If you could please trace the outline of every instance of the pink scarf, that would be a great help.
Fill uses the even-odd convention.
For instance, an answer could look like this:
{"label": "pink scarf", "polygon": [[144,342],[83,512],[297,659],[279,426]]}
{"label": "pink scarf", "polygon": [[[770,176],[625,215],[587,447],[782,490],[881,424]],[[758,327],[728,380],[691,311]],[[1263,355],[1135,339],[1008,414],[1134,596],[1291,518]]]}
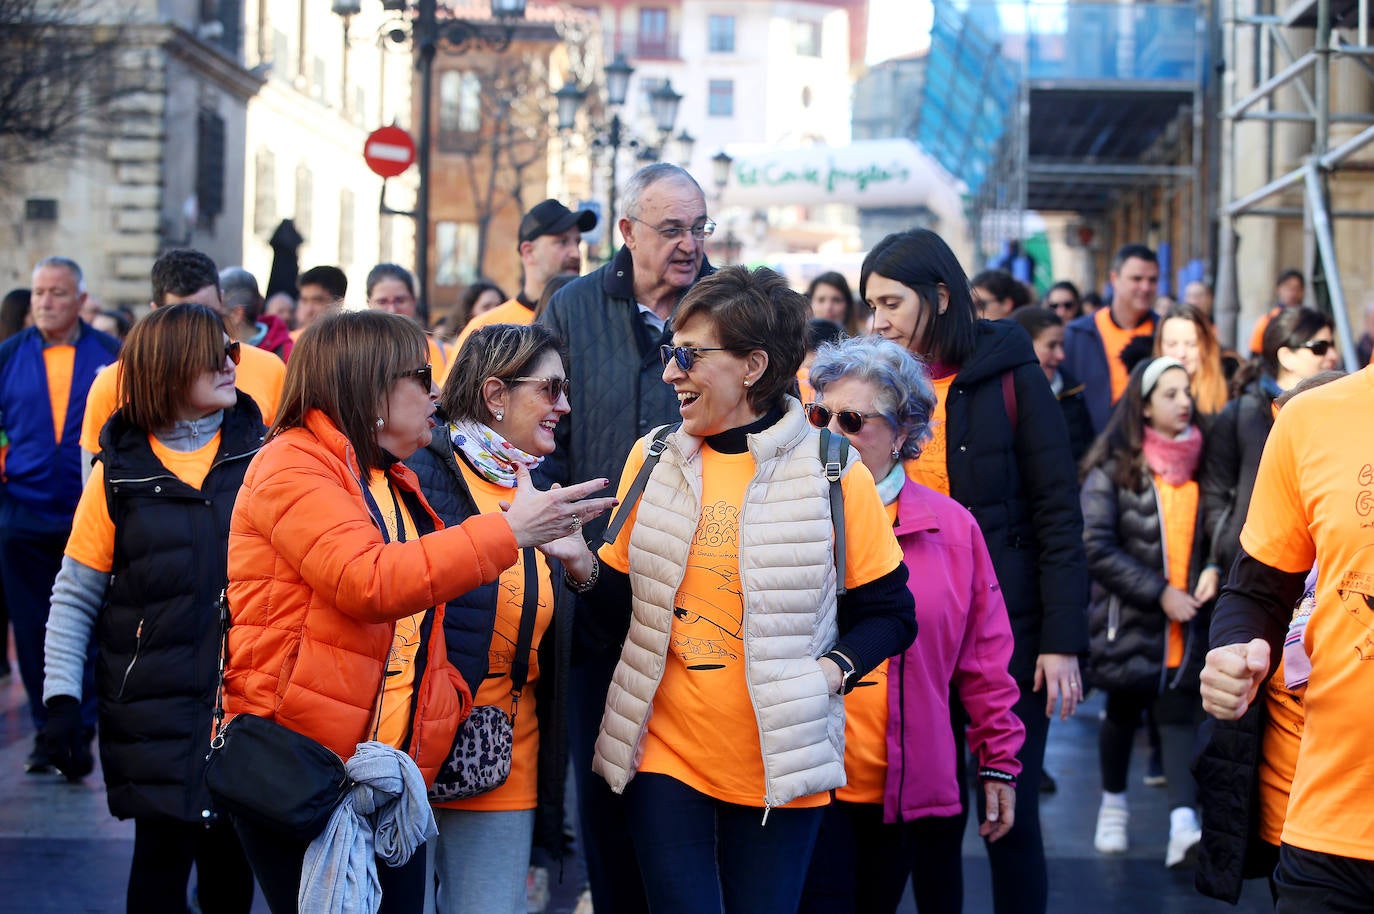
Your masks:
{"label": "pink scarf", "polygon": [[1171,439],[1163,436],[1147,423],[1144,429],[1143,451],[1147,465],[1167,483],[1174,486],[1180,485],[1194,478],[1200,459],[1203,444],[1201,432],[1196,426],[1190,426],[1183,436]]}

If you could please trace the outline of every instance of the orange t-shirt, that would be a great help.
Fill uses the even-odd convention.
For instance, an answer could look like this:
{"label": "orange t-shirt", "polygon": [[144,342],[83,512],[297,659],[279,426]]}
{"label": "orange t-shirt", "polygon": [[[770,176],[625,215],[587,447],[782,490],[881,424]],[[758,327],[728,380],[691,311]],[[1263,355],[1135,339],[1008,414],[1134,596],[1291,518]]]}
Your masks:
{"label": "orange t-shirt", "polygon": [[468,337],[476,330],[488,325],[499,324],[530,325],[534,318],[534,310],[526,306],[517,299],[512,298],[493,309],[470,319],[457,336],[452,347],[452,353],[454,360]]}
{"label": "orange t-shirt", "polygon": [[1094,316],[1095,323],[1100,335],[1110,374],[1112,404],[1116,403],[1124,392],[1129,379],[1129,372],[1120,357],[1120,352],[1136,337],[1153,335],[1155,327],[1153,322],[1145,321],[1130,330],[1119,327],[1111,317],[1110,308],[1101,308]]}
{"label": "orange t-shirt", "polygon": [[[1196,525],[1199,494],[1198,482],[1190,480],[1178,486],[1171,485],[1155,474],[1154,482],[1163,516],[1165,566],[1169,585],[1185,593],[1189,593],[1190,569]],[[1185,647],[1185,639],[1182,624],[1170,621],[1166,666],[1170,669],[1177,668],[1182,663]]]}
{"label": "orange t-shirt", "polygon": [[1374,818],[1368,814],[1369,795],[1374,785],[1374,730],[1368,719],[1369,696],[1374,694],[1374,595],[1374,422],[1364,421],[1374,400],[1374,368],[1367,369],[1307,392],[1284,407],[1267,439],[1241,540],[1242,547],[1257,560],[1286,573],[1307,573],[1315,562],[1320,568],[1315,608],[1306,626],[1303,643],[1313,666],[1304,697],[1305,722],[1282,838],[1283,842],[1307,850],[1374,861]]}
{"label": "orange t-shirt", "polygon": [[1304,728],[1303,687],[1296,691],[1290,690],[1285,686],[1284,664],[1281,658],[1278,668],[1261,690],[1267,705],[1268,720],[1263,737],[1258,773],[1259,837],[1272,845],[1279,845]]}
{"label": "orange t-shirt", "polygon": [[[387,663],[381,707],[375,739],[392,747],[401,747],[410,732],[412,695],[414,690],[415,661],[421,642],[420,628],[427,610],[396,620],[392,645]],[[400,530],[404,524],[404,541],[414,541],[419,534],[409,510],[398,495],[394,496],[387,474],[375,469],[369,476],[368,487],[384,520],[390,541],[401,540]]]}
{"label": "orange t-shirt", "polygon": [[[757,470],[751,453],[722,454],[703,444],[700,456],[702,471],[702,511],[689,554],[688,565],[674,602],[671,638],[664,673],[653,702],[638,771],[665,774],[719,801],[763,808],[766,789],[757,718],[747,684],[743,647],[744,603],[739,577],[738,546],[739,507]],[[846,587],[853,588],[892,572],[903,558],[871,476],[858,462],[843,477],[846,542]],[[618,539],[601,547],[601,562],[627,573],[630,533],[638,510],[636,505]],[[644,459],[643,439],[633,447],[622,477],[619,496],[622,500]],[[829,792],[798,798],[787,806],[811,807],[829,804]]]}
{"label": "orange t-shirt", "polygon": [[[888,659],[884,661],[857,683],[845,700],[846,725],[845,744],[846,784],[835,792],[838,800],[854,803],[879,804],[883,802],[887,767],[886,748],[886,734],[888,718]],[[898,502],[884,506],[890,523],[896,525]]]}
{"label": "orange t-shirt", "polygon": [[[506,782],[496,789],[465,800],[442,804],[446,808],[487,811],[527,810],[535,808],[537,800],[539,737],[536,709],[535,687],[539,677],[538,646],[553,619],[554,606],[551,576],[545,556],[536,550],[538,589],[535,622],[529,652],[529,668],[526,684],[522,692],[515,720],[511,770]],[[489,669],[474,698],[476,705],[498,705],[509,711],[512,705],[510,672],[523,611],[525,573],[522,549],[514,565],[502,572],[499,578],[497,612],[489,655]],[[478,509],[483,513],[500,512],[499,502],[511,500],[512,490],[484,480],[459,458],[459,463]]]}
{"label": "orange t-shirt", "polygon": [[75,347],[71,345],[57,345],[43,348],[43,353],[49,394],[55,432],[55,442],[61,444],[70,397],[72,376],[74,369]]}
{"label": "orange t-shirt", "polygon": [[[104,482],[104,465],[96,461],[85,485],[74,516],[72,528],[65,550],[65,555],[96,571],[108,573],[112,570],[115,535],[115,528],[108,511]],[[186,452],[169,449],[150,434],[149,441],[154,455],[170,473],[193,488],[199,489],[212,466],[220,444],[221,433],[217,432],[197,450]]]}
{"label": "orange t-shirt", "polygon": [[1280,313],[1282,307],[1274,307],[1257,319],[1250,341],[1250,350],[1252,355],[1261,355],[1263,350],[1263,336],[1272,319]]}
{"label": "orange t-shirt", "polygon": [[946,420],[946,408],[949,390],[956,375],[952,374],[944,378],[931,380],[937,398],[929,423],[931,438],[924,445],[918,458],[904,462],[904,468],[908,477],[914,481],[947,496],[951,493],[948,466],[948,448]]}
{"label": "orange t-shirt", "polygon": [[[243,343],[240,348],[241,355],[236,374],[236,387],[251,397],[259,407],[265,424],[270,426],[275,419],[287,369],[281,359],[274,354]],[[80,445],[87,452],[94,454],[99,452],[99,435],[104,425],[120,405],[119,386],[122,361],[116,361],[98,373],[88,392],[82,427]]]}

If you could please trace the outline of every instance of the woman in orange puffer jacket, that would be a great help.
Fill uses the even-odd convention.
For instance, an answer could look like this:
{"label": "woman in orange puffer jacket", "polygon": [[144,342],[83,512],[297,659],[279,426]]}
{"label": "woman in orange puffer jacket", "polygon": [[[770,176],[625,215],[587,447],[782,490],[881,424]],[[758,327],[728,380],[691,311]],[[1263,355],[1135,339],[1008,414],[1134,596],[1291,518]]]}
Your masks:
{"label": "woman in orange puffer jacket", "polygon": [[[610,506],[612,498],[579,499],[606,486],[604,479],[543,493],[531,487],[526,473],[505,514],[473,517],[458,527],[444,529],[420,492],[415,475],[400,462],[430,441],[436,391],[423,337],[412,321],[367,310],[333,315],[308,329],[293,352],[277,420],[263,449],[249,467],[230,522],[229,596],[232,618],[224,690],[227,713],[255,713],[310,737],[348,760],[358,743],[374,739],[403,750],[415,761],[427,783],[432,781],[473,701],[464,680],[447,661],[442,622],[445,602],[497,576],[516,560],[517,549],[565,536],[575,520],[587,522]],[[235,824],[252,867],[273,912],[295,911],[306,844],[237,820]],[[418,910],[423,901],[424,848],[400,868],[378,867],[383,893],[381,912]]]}

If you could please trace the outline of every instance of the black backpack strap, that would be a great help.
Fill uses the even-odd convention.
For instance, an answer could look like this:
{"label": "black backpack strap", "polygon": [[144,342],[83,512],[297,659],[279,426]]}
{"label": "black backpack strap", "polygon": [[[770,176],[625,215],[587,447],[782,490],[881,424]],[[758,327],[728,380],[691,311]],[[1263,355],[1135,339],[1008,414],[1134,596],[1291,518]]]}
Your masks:
{"label": "black backpack strap", "polygon": [[679,428],[681,423],[659,426],[654,430],[644,461],[620,506],[608,524],[602,536],[602,543],[610,543],[615,541],[629,514],[640,498],[650,475],[667,446],[666,437]]}
{"label": "black backpack strap", "polygon": [[516,717],[521,696],[528,678],[530,653],[538,608],[538,568],[535,550],[531,546],[522,549],[522,561],[524,568],[524,592],[521,617],[515,648],[515,654],[510,667],[510,675],[512,686],[512,721]]}
{"label": "black backpack strap", "polygon": [[835,564],[837,573],[836,592],[837,597],[845,593],[845,565],[846,545],[843,497],[841,479],[850,444],[846,436],[834,434],[828,428],[819,430],[820,453],[824,474],[830,484],[830,503],[834,537]]}

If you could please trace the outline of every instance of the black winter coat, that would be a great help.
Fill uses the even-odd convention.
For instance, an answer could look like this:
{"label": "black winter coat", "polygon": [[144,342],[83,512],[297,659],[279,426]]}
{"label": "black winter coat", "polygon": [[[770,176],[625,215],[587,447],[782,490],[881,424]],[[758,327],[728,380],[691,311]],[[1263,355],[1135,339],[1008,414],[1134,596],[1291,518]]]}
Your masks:
{"label": "black winter coat", "polygon": [[[673,387],[663,382],[659,345],[671,342],[671,324],[660,334],[653,333],[640,315],[633,289],[633,263],[628,249],[622,248],[610,263],[558,290],[539,320],[562,340],[564,360],[571,383],[571,414],[559,422],[555,435],[557,448],[534,474],[541,489],[554,482],[565,485],[597,478],[618,482],[630,449],[637,440],[659,425],[679,421],[680,411]],[[610,517],[604,515],[584,527],[590,542],[600,535]],[[698,280],[714,270],[704,258]]]}
{"label": "black winter coat", "polygon": [[1056,397],[1062,411],[1069,436],[1070,448],[1075,465],[1081,460],[1093,443],[1094,435],[1085,397],[1085,385],[1080,383],[1071,375],[1060,368],[1059,375],[1061,388]]}
{"label": "black winter coat", "polygon": [[250,460],[261,447],[266,430],[255,402],[240,391],[236,407],[224,413],[218,454],[200,489],[193,488],[168,471],[152,452],[146,432],[125,422],[122,410],[112,415],[100,438],[107,504],[115,530],[113,561],[106,601],[96,620],[95,635],[98,651],[95,672],[99,714],[101,760],[111,814],[119,818],[159,816],[198,823],[212,806],[203,776],[218,679],[220,644],[218,597],[227,584],[227,550],[231,512]]}
{"label": "black winter coat", "polygon": [[1259,838],[1259,767],[1268,715],[1268,702],[1261,696],[1238,721],[1219,721],[1208,717],[1200,731],[1200,742],[1205,746],[1193,762],[1192,770],[1197,782],[1202,833],[1194,884],[1200,893],[1236,904],[1242,892],[1243,880],[1270,875],[1277,863],[1277,848]]}
{"label": "black winter coat", "polygon": [[[535,843],[557,858],[564,856],[564,796],[567,765],[567,680],[571,654],[573,608],[571,594],[563,584],[562,563],[549,559],[554,595],[554,617],[539,645],[539,677],[534,688],[539,734]],[[449,661],[460,671],[474,696],[487,674],[498,599],[498,581],[476,587],[447,604],[445,612],[445,637]],[[446,527],[457,525],[479,513],[459,466],[445,428],[437,428],[430,444],[404,461],[416,474],[425,497]]]}
{"label": "black winter coat", "polygon": [[1205,440],[1204,456],[1199,475],[1204,520],[1212,541],[1208,562],[1219,567],[1224,578],[1230,570],[1240,549],[1239,538],[1248,510],[1264,445],[1273,425],[1273,397],[1256,381],[1247,386],[1240,396],[1228,403],[1217,416]]}
{"label": "black winter coat", "polygon": [[[1168,583],[1159,499],[1153,480],[1146,476],[1139,491],[1118,488],[1113,481],[1114,465],[1111,461],[1088,472],[1081,495],[1088,563],[1093,582],[1089,618],[1092,644],[1088,672],[1090,684],[1106,690],[1129,689],[1161,692],[1167,687],[1195,690],[1207,647],[1207,613],[1201,610],[1185,627],[1185,653],[1177,674],[1170,678],[1166,669],[1169,620],[1158,602]],[[1206,555],[1200,503],[1188,573],[1189,590],[1195,585]]]}
{"label": "black winter coat", "polygon": [[[979,321],[976,348],[951,383],[946,406],[947,465],[952,497],[972,512],[983,534],[1005,599],[1015,642],[1009,670],[1020,684],[1032,682],[1039,653],[1083,654],[1088,646],[1086,615],[1088,584],[1074,462],[1062,413],[1025,332],[1012,321]],[[1017,421],[1010,423],[1002,377],[1012,372]]]}

